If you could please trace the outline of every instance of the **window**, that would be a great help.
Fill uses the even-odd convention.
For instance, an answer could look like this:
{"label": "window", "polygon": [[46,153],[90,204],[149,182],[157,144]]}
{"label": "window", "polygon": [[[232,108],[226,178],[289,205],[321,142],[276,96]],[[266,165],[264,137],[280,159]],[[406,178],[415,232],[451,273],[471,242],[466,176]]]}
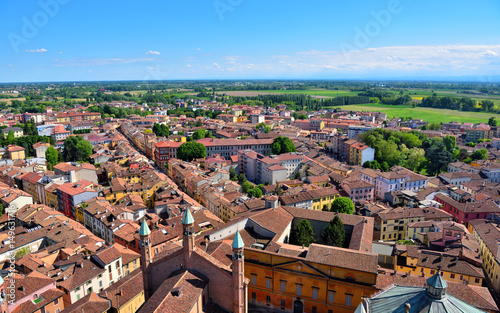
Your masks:
{"label": "window", "polygon": [[256,285],[256,275],[252,274],[251,279],[251,283],[252,285]]}
{"label": "window", "polygon": [[80,300],[80,294],[77,295],[77,300]]}
{"label": "window", "polygon": [[318,295],[319,289],[317,288],[313,288],[312,291],[312,295],[313,299],[318,299]]}
{"label": "window", "polygon": [[270,278],[266,278],[266,288],[271,289],[271,279]]}
{"label": "window", "polygon": [[120,266],[120,262],[119,259],[116,263],[116,268],[117,270]]}
{"label": "window", "polygon": [[334,303],[335,297],[335,292],[333,291],[329,291],[328,294],[328,302],[330,303]]}
{"label": "window", "polygon": [[479,283],[480,281],[480,279],[479,278],[475,278],[475,283]]}
{"label": "window", "polygon": [[61,312],[59,308],[58,307],[55,311],[55,313],[60,313]]}
{"label": "window", "polygon": [[432,276],[433,275],[435,274],[435,270],[431,270],[430,272]]}
{"label": "window", "polygon": [[102,281],[99,281],[99,287],[102,287]]}
{"label": "window", "polygon": [[440,274],[443,278],[444,275],[444,272],[441,271]]}
{"label": "window", "polygon": [[256,298],[256,293],[254,292],[252,292],[251,297],[254,301]]}
{"label": "window", "polygon": [[346,300],[345,305],[347,306],[351,306],[352,296],[353,295],[346,294]]}
{"label": "window", "polygon": [[268,303],[272,302],[271,301],[270,295],[266,295],[266,302]]}
{"label": "window", "polygon": [[312,313],[317,313],[317,307],[316,306],[312,306]]}
{"label": "window", "polygon": [[286,281],[282,281],[280,282],[281,288],[281,292],[285,292],[286,290]]}
{"label": "window", "polygon": [[455,274],[450,274],[450,278],[453,279],[455,278]]}
{"label": "window", "polygon": [[54,299],[54,305],[58,305],[59,303],[59,298],[58,297],[55,301]]}
{"label": "window", "polygon": [[285,299],[281,299],[281,307],[285,307],[286,304]]}
{"label": "window", "polygon": [[302,285],[300,284],[296,284],[296,295],[301,296],[302,294]]}

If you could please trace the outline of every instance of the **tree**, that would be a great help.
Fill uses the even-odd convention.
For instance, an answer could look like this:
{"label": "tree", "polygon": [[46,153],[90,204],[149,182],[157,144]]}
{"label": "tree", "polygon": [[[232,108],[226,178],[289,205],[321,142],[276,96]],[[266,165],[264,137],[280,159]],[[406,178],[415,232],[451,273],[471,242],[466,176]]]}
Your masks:
{"label": "tree", "polygon": [[239,184],[241,184],[246,181],[247,181],[246,175],[244,173],[240,173],[238,176],[238,180]]}
{"label": "tree", "polygon": [[452,160],[452,155],[446,148],[443,142],[436,141],[438,142],[434,144],[427,149],[425,155],[428,161],[427,166],[427,173],[430,175],[436,175],[447,170],[448,165]]}
{"label": "tree", "polygon": [[469,157],[469,155],[466,149],[463,148],[459,150],[458,159],[458,160],[462,161],[467,158]]}
{"label": "tree", "polygon": [[321,235],[323,239],[327,244],[327,245],[339,247],[343,247],[345,243],[345,231],[343,223],[337,214],[323,230]]}
{"label": "tree", "polygon": [[260,187],[256,187],[252,188],[249,192],[248,195],[255,198],[261,198],[263,195],[263,193]]}
{"label": "tree", "polygon": [[425,156],[425,152],[423,149],[417,148],[412,148],[411,150],[410,148],[408,155],[406,156],[405,167],[413,171],[417,171],[418,172],[425,164],[426,160]]}
{"label": "tree", "polygon": [[207,134],[207,131],[204,129],[200,128],[194,132],[192,136],[193,140],[197,140],[205,138]]}
{"label": "tree", "polygon": [[487,154],[488,152],[486,148],[482,148],[482,149],[477,150],[473,152],[470,156],[471,160],[486,160],[487,158]]}
{"label": "tree", "polygon": [[238,180],[237,179],[237,174],[236,170],[232,165],[229,170],[230,179],[234,181]]}
{"label": "tree", "polygon": [[48,147],[47,151],[46,149],[45,157],[47,161],[47,162],[51,168],[56,165],[58,164],[59,154],[59,153],[56,149],[52,147]]}
{"label": "tree", "polygon": [[147,133],[152,133],[154,132],[150,129],[146,129],[142,132],[146,134]]}
{"label": "tree", "polygon": [[206,156],[206,149],[204,145],[200,143],[192,141],[193,142],[188,142],[184,143],[178,148],[177,153],[178,158],[182,160],[190,162],[194,159],[203,158],[207,157]]}
{"label": "tree", "polygon": [[337,197],[333,202],[330,211],[339,213],[352,214],[354,213],[354,205],[351,199],[346,197]]}
{"label": "tree", "polygon": [[493,117],[490,117],[488,121],[488,125],[495,127],[497,126],[497,122],[495,118],[496,117],[491,116]]}
{"label": "tree", "polygon": [[302,246],[307,247],[312,243],[315,242],[313,229],[310,223],[307,219],[304,219],[292,229],[290,237],[290,242],[293,244]]}
{"label": "tree", "polygon": [[456,148],[456,138],[457,137],[448,135],[443,138],[443,143],[445,144],[446,150],[447,150],[451,152]]}
{"label": "tree", "polygon": [[278,155],[291,152],[296,152],[296,148],[294,144],[290,139],[291,138],[279,136],[273,140],[273,144],[271,146],[271,150],[272,154]]}
{"label": "tree", "polygon": [[384,172],[388,172],[390,168],[387,162],[385,161],[380,165],[380,169]]}
{"label": "tree", "polygon": [[11,129],[8,133],[7,137],[6,141],[7,139],[7,144],[9,145],[13,143],[15,139],[15,136],[13,131]]}
{"label": "tree", "polygon": [[242,191],[243,193],[247,193],[248,194],[253,188],[253,184],[248,181],[243,181],[245,182],[241,183]]}
{"label": "tree", "polygon": [[0,202],[0,218],[3,216],[4,212],[4,208],[2,204]]}
{"label": "tree", "polygon": [[69,161],[88,161],[89,157],[92,153],[92,146],[89,141],[85,140],[80,136],[72,136],[67,138],[64,142],[63,159],[68,162]]}

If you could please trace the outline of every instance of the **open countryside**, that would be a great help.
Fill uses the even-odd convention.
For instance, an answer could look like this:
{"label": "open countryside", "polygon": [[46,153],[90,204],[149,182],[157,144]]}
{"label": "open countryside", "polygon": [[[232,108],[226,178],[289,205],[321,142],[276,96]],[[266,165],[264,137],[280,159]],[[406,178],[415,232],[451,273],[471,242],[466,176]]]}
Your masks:
{"label": "open countryside", "polygon": [[473,123],[477,123],[486,122],[491,117],[500,118],[500,114],[477,112],[469,112],[445,109],[439,109],[422,107],[400,106],[377,104],[365,104],[361,105],[356,105],[336,106],[335,108],[344,110],[361,111],[379,111],[387,114],[389,118],[411,117],[415,119],[422,119],[430,123],[444,123],[454,121],[462,123],[466,122]]}

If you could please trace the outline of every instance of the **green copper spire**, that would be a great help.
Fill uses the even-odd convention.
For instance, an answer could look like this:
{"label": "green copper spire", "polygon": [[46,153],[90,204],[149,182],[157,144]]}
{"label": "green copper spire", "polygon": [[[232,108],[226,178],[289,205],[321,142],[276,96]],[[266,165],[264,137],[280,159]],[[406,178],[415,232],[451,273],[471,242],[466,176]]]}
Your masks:
{"label": "green copper spire", "polygon": [[244,247],[244,243],[239,232],[240,231],[237,231],[232,243],[232,247],[236,249],[242,249]]}
{"label": "green copper spire", "polygon": [[182,223],[185,225],[193,224],[194,222],[194,218],[193,220],[192,214],[191,214],[189,209],[186,209],[182,220]]}
{"label": "green copper spire", "polygon": [[139,234],[141,236],[147,236],[151,233],[150,230],[145,221],[145,219],[143,219],[140,229]]}

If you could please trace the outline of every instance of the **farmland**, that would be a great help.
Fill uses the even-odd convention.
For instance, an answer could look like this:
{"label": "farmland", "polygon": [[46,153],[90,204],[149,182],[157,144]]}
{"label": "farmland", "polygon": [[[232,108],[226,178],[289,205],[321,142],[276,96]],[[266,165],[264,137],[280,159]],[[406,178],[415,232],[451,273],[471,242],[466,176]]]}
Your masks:
{"label": "farmland", "polygon": [[450,121],[475,123],[486,122],[492,116],[493,116],[500,120],[500,114],[476,112],[468,112],[452,110],[421,107],[414,108],[411,106],[398,106],[378,104],[365,104],[361,105],[354,105],[338,106],[334,108],[345,110],[362,111],[379,111],[387,114],[389,118],[398,117],[411,117],[417,119],[422,119],[431,123],[452,122]]}

